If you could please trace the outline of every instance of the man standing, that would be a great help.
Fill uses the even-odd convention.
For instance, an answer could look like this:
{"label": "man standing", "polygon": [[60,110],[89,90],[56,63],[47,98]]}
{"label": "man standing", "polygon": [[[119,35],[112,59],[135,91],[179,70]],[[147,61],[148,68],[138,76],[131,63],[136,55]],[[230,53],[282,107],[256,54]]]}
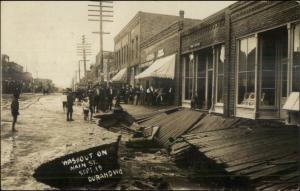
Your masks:
{"label": "man standing", "polygon": [[19,100],[18,102],[19,95],[18,93],[14,93],[14,95],[11,105],[11,112],[13,117],[12,130],[14,132],[16,132],[15,125],[17,121],[17,118],[19,114]]}
{"label": "man standing", "polygon": [[140,92],[141,94],[139,85],[138,83],[134,90],[135,98],[135,105],[138,105],[140,98]]}
{"label": "man standing", "polygon": [[67,97],[67,121],[75,121],[72,119],[73,107],[74,100],[73,97],[72,92],[69,92],[68,96]]}
{"label": "man standing", "polygon": [[111,85],[110,85],[107,93],[108,101],[108,109],[111,110],[112,110],[113,101],[114,95],[114,91]]}

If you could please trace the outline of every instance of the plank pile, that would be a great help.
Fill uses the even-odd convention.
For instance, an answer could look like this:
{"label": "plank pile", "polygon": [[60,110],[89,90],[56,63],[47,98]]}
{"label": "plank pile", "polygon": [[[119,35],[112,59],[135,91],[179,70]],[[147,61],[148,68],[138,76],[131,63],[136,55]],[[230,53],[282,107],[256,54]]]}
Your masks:
{"label": "plank pile", "polygon": [[297,188],[300,173],[299,166],[299,128],[295,127],[276,127],[263,124],[257,127],[257,121],[253,121],[253,125],[241,119],[233,119],[207,115],[185,135],[183,135],[184,141],[198,148],[199,152],[203,153],[207,158],[212,159],[218,164],[223,165],[228,173],[234,176],[247,177],[254,187],[258,190],[281,190]]}

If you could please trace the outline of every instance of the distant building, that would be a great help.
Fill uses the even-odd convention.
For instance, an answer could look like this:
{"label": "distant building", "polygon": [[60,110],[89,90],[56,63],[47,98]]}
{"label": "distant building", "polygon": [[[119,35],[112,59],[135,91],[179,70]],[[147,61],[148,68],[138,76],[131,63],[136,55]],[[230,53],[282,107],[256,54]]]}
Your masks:
{"label": "distant building", "polygon": [[23,72],[23,66],[20,65],[10,60],[8,55],[2,55],[1,59],[2,63],[2,92],[5,93],[11,93],[17,88],[18,88],[23,92],[31,92],[32,90],[32,83],[33,77],[32,79],[32,74],[28,72]]}
{"label": "distant building", "polygon": [[53,80],[48,79],[36,78],[33,80],[34,86],[34,92],[41,92],[45,91],[50,92],[54,90],[54,85],[52,81]]}
{"label": "distant building", "polygon": [[103,54],[103,65],[101,65],[101,60],[100,51],[97,55],[96,58],[96,62],[95,67],[93,71],[94,74],[95,72],[97,79],[98,77],[97,82],[109,81],[111,76],[114,74],[115,74],[116,69],[114,63],[114,52],[110,51],[104,51]]}

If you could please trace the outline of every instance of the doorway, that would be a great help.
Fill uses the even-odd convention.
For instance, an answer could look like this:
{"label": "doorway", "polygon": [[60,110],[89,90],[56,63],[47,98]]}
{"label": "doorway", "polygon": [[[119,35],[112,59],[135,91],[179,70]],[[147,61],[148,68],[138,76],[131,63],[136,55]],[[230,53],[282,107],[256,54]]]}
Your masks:
{"label": "doorway", "polygon": [[212,48],[209,48],[202,50],[197,53],[197,57],[196,76],[196,85],[197,105],[199,109],[209,110],[211,107],[213,103],[212,96],[213,98],[213,80],[214,76],[213,63],[213,52]]}
{"label": "doorway", "polygon": [[276,29],[265,32],[260,34],[259,38],[260,44],[260,109],[271,110],[275,111],[278,117],[283,117],[282,114],[281,109],[286,100],[288,91],[288,80],[287,71],[288,39],[287,27],[281,27]]}

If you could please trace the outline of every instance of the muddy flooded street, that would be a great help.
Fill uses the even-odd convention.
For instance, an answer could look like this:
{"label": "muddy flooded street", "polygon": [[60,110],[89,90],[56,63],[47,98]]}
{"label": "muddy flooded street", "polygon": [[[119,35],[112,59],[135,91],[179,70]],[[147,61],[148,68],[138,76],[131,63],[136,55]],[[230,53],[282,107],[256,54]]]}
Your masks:
{"label": "muddy flooded street", "polygon": [[[81,112],[81,107],[74,107],[74,117],[75,121],[67,122],[65,114],[62,107],[61,98],[61,94],[40,96],[33,96],[23,101],[21,94],[20,109],[20,115],[16,126],[17,132],[11,133],[11,117],[9,107],[3,107],[2,113],[1,130],[1,188],[4,189],[52,189],[50,186],[37,182],[33,177],[34,170],[40,165],[48,161],[67,154],[116,141],[118,134],[110,132],[97,126],[94,121],[84,121]],[[30,103],[32,104],[27,107],[23,107]]]}
{"label": "muddy flooded street", "polygon": [[[5,97],[5,104],[3,104],[1,127],[1,189],[31,189],[57,189],[59,188],[42,183],[36,180],[33,175],[38,167],[55,159],[70,154],[86,150],[95,147],[116,142],[120,134],[122,135],[119,146],[118,160],[124,174],[118,184],[110,185],[109,189],[126,189],[130,190],[135,189],[150,189],[154,190],[162,188],[168,188],[167,177],[169,177],[185,179],[184,171],[180,170],[172,163],[165,150],[161,148],[157,148],[143,151],[126,147],[125,142],[130,138],[130,134],[115,131],[113,132],[98,126],[95,119],[92,121],[84,121],[83,119],[81,106],[74,106],[74,121],[70,122],[66,121],[66,115],[63,110],[61,100],[61,94],[54,94],[50,95],[27,95],[20,99],[20,115],[16,126],[17,132],[12,133],[11,128],[11,117],[9,107],[9,96]],[[87,189],[87,187],[76,187],[72,189]]]}

